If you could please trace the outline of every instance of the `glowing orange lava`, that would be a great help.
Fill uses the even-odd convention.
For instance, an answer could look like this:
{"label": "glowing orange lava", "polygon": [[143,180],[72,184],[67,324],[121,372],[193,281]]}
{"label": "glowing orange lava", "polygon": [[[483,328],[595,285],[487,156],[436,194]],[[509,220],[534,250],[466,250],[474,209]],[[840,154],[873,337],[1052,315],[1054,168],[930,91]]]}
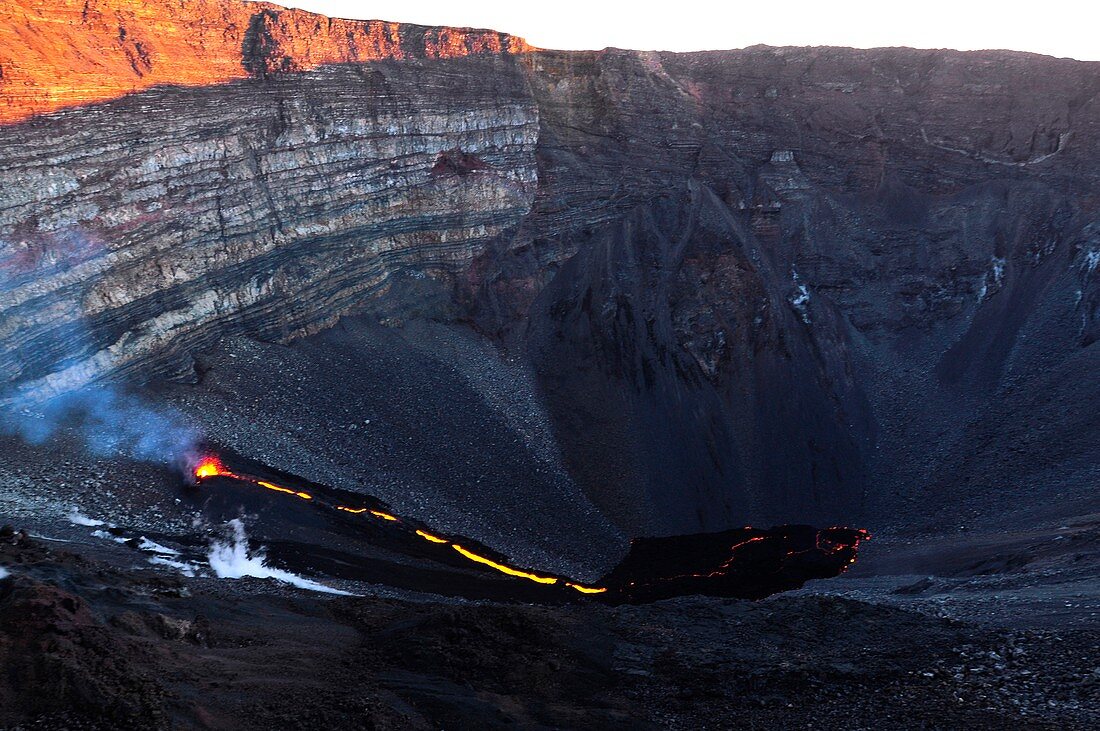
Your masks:
{"label": "glowing orange lava", "polygon": [[374,516],[387,521],[400,522],[397,517],[383,512],[366,508],[353,508],[345,506],[336,506],[337,510],[351,514],[360,515],[368,512]]}
{"label": "glowing orange lava", "polygon": [[599,587],[588,587],[573,583],[567,582],[565,585],[583,594],[597,594],[607,592],[607,588]]}
{"label": "glowing orange lava", "polygon": [[[329,503],[322,495],[318,501],[308,492],[251,476],[233,472],[217,456],[207,456],[202,459],[193,471],[197,481],[218,477],[227,477],[275,492],[314,502],[325,508],[333,509],[352,515],[365,515],[397,524],[399,530],[404,526],[418,537],[434,545],[449,547],[466,559],[511,577],[520,578],[546,586],[560,585],[584,595],[594,595],[608,593],[608,587],[582,585],[564,578],[543,575],[509,566],[468,549],[450,539],[416,527],[415,522],[411,525],[399,517],[383,511],[367,507],[354,507]],[[832,529],[848,533],[835,536],[827,535],[829,529],[819,531],[815,539],[815,548],[827,554],[835,554],[843,550],[856,550],[861,542],[869,539],[870,535],[866,530]],[[767,540],[766,536],[754,535],[729,546],[729,557],[716,571],[665,577],[665,580],[688,578],[725,577],[731,570],[742,549],[751,544]],[[854,554],[845,563],[844,568],[855,562]],[[788,557],[808,551],[787,552]],[[635,581],[630,581],[626,586],[635,587]]]}
{"label": "glowing orange lava", "polygon": [[[608,587],[588,586],[557,577],[542,575],[512,567],[476,553],[449,539],[415,527],[415,523],[408,526],[416,536],[434,545],[449,547],[466,559],[511,577],[520,578],[546,586],[561,585],[584,595],[594,595],[608,593]],[[786,559],[815,550],[831,556],[848,549],[853,553],[839,570],[843,571],[856,561],[855,553],[861,542],[871,539],[870,533],[861,529],[838,528],[819,530],[810,549],[786,552]],[[209,456],[202,459],[193,471],[197,481],[215,477],[228,477],[279,493],[314,502],[314,496],[309,493],[252,476],[234,473],[217,456]],[[729,574],[746,546],[768,540],[765,535],[753,535],[729,546],[729,557],[715,570],[708,573],[691,573],[662,577],[662,582],[712,578],[721,580]],[[383,511],[366,507],[353,507],[328,503],[322,495],[319,505],[353,515],[365,515],[402,526],[407,524],[401,518]],[[636,581],[629,581],[619,590],[633,591]],[[753,531],[752,527],[745,527],[746,531]]]}
{"label": "glowing orange lava", "polygon": [[496,570],[509,575],[530,580],[542,584],[550,585],[558,582],[558,578],[540,576],[531,573],[518,570],[493,561],[470,551],[457,544],[452,544],[453,548],[462,555],[470,560],[490,567]]}
{"label": "glowing orange lava", "polygon": [[201,479],[219,476],[233,476],[233,473],[226,468],[216,457],[206,457],[194,468],[194,475],[196,479]]}
{"label": "glowing orange lava", "polygon": [[279,486],[269,482],[260,480],[256,480],[255,483],[264,488],[275,491],[293,495],[301,499],[308,500],[312,500],[312,496],[307,493]]}
{"label": "glowing orange lava", "polygon": [[[540,584],[549,585],[558,584],[559,578],[544,576],[513,568],[475,553],[449,540],[417,528],[414,534],[433,544],[448,545],[465,558],[510,576],[526,579]],[[265,489],[294,496],[303,500],[313,500],[313,496],[308,493],[249,476],[237,474],[231,471],[216,457],[205,457],[194,470],[195,478],[199,480],[220,476],[229,477],[254,484]],[[400,519],[396,516],[379,510],[335,505],[335,509],[349,514],[358,515],[368,513],[377,518],[390,522],[401,523]],[[581,593],[594,594],[606,592],[605,588],[587,586],[566,582],[565,585]]]}

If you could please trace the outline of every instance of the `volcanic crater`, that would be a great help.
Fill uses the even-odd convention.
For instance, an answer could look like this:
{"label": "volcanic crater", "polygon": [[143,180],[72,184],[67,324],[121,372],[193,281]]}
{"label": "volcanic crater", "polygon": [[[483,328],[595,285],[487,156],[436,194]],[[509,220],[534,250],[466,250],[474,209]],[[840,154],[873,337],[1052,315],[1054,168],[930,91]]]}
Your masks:
{"label": "volcanic crater", "polygon": [[757,47],[700,53],[543,50],[499,31],[336,19],[238,0],[15,0],[0,7],[0,648],[0,728],[744,728],[1094,728],[1100,721],[1100,504],[1098,500],[1100,363],[1100,65],[1005,51]]}

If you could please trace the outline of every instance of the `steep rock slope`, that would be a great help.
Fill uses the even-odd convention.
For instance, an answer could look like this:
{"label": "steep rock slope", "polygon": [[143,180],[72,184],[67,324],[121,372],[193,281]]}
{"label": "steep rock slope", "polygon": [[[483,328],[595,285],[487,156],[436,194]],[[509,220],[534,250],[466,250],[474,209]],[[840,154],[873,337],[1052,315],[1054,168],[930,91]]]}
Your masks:
{"label": "steep rock slope", "polygon": [[[877,521],[955,521],[960,500],[967,502],[965,521],[1050,494],[1083,498],[1097,471],[1096,418],[1079,404],[1095,395],[1097,258],[1095,153],[1100,126],[1095,65],[1009,53],[967,54],[935,51],[760,48],[700,54],[655,54],[611,50],[592,54],[539,53],[534,60],[541,120],[539,193],[527,226],[532,239],[498,255],[497,274],[485,278],[487,321],[496,322],[509,292],[539,293],[526,330],[550,400],[563,421],[578,413],[605,417],[595,431],[562,430],[568,456],[602,505],[630,500],[636,525],[694,525],[748,514],[757,520],[835,518],[866,510]],[[546,260],[573,257],[548,284]]]}

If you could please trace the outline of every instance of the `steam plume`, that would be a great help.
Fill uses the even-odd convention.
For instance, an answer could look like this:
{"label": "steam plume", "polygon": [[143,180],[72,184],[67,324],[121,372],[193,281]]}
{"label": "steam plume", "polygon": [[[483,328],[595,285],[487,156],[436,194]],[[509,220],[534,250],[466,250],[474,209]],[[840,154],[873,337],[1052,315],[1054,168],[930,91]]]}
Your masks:
{"label": "steam plume", "polygon": [[238,579],[245,577],[272,579],[304,589],[325,593],[347,596],[353,596],[348,592],[336,589],[307,579],[287,571],[274,568],[268,565],[262,548],[254,551],[250,550],[248,540],[243,522],[237,518],[227,522],[227,535],[225,541],[215,541],[211,544],[208,560],[211,567],[219,578]]}

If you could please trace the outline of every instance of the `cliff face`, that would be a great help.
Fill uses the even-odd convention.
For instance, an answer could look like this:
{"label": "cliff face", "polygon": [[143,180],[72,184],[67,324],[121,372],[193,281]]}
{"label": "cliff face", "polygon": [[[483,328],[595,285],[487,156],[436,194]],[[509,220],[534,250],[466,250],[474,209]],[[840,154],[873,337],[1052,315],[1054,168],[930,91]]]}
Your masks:
{"label": "cliff face", "polygon": [[210,89],[156,91],[109,105],[0,129],[5,170],[3,214],[5,300],[3,370],[7,378],[45,396],[135,368],[179,368],[166,360],[226,333],[245,332],[264,338],[286,339],[326,327],[368,293],[382,289],[390,272],[412,266],[429,277],[436,268],[458,269],[504,228],[516,225],[529,208],[536,183],[534,154],[539,116],[514,65],[495,58],[446,65],[410,63],[371,68],[336,66],[271,84],[241,83]]}
{"label": "cliff face", "polygon": [[492,31],[426,27],[398,23],[333,19],[259,2],[227,2],[223,0],[11,0],[0,9],[0,122],[18,121],[39,113],[107,100],[162,85],[205,86],[253,76],[315,69],[325,64],[395,59],[450,58],[489,53],[529,51],[523,40]]}
{"label": "cliff face", "polygon": [[[1096,65],[1009,53],[764,48],[697,54],[532,51],[521,41],[497,33],[338,21],[263,5],[112,2],[20,3],[0,11],[0,93],[9,123],[0,128],[1,373],[18,390],[45,397],[98,379],[185,373],[192,353],[233,334],[283,342],[325,329],[343,315],[372,312],[392,323],[426,317],[470,324],[533,367],[568,472],[603,511],[631,533],[716,529],[748,521],[848,521],[861,513],[885,517],[932,502],[968,510],[991,496],[1016,498],[1038,480],[1079,492],[1098,465],[1091,445],[1100,426],[1084,406],[1097,396],[1100,220],[1097,213],[1100,74]],[[68,43],[80,59],[55,52]]]}

